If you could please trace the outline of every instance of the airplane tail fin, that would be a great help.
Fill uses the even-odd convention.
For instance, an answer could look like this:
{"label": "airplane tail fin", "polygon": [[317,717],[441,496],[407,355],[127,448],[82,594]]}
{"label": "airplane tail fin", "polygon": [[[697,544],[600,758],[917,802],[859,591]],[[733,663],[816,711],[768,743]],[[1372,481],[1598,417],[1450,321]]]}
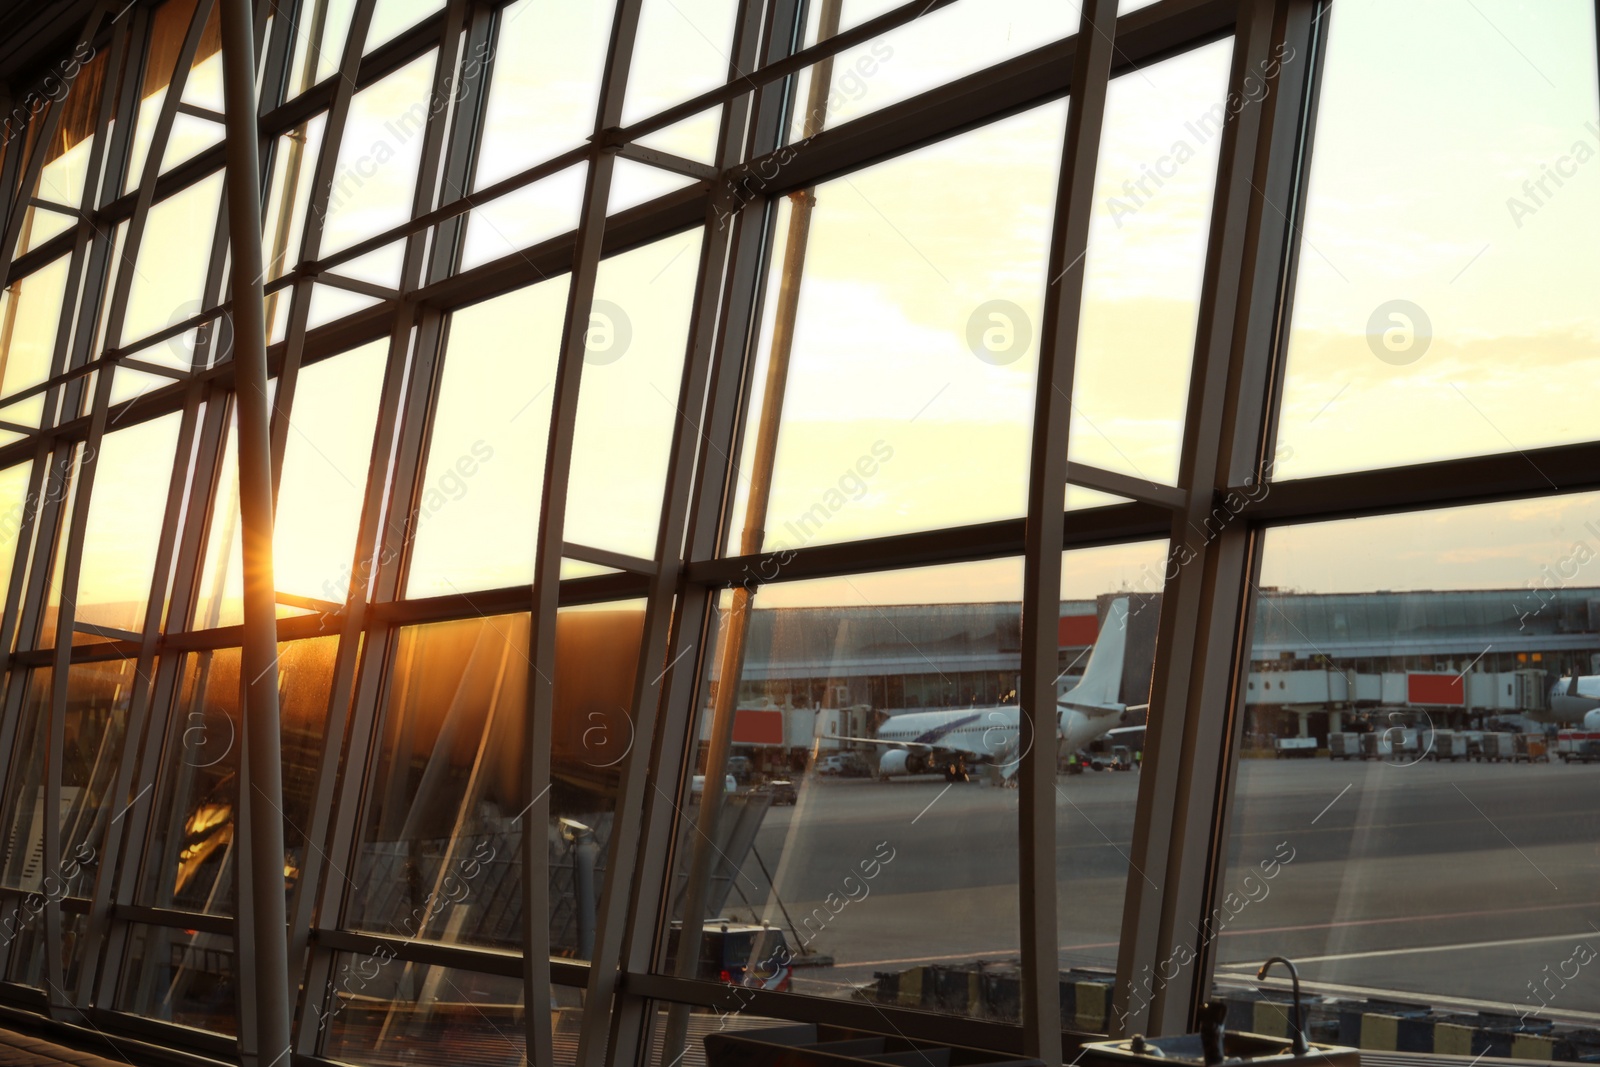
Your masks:
{"label": "airplane tail fin", "polygon": [[1119,597],[1111,602],[1104,624],[1090,653],[1084,674],[1078,684],[1062,698],[1062,702],[1075,707],[1105,710],[1121,710],[1121,687],[1127,638],[1129,602],[1127,597]]}

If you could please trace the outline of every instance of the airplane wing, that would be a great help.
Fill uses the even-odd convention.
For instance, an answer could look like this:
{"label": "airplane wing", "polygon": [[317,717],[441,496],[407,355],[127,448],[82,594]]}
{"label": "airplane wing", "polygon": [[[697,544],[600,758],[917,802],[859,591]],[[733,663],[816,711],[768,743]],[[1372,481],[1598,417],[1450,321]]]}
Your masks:
{"label": "airplane wing", "polygon": [[1137,732],[1141,733],[1146,730],[1146,725],[1137,725],[1133,726],[1114,728],[1106,732],[1106,736],[1126,735]]}

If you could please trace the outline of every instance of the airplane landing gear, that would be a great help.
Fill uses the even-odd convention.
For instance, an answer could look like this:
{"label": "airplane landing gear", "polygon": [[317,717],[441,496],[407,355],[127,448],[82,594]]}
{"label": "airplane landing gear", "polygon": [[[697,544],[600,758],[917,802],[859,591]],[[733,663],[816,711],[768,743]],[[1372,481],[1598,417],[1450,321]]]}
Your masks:
{"label": "airplane landing gear", "polygon": [[944,770],[945,777],[948,782],[965,782],[970,780],[970,776],[964,760],[956,759],[947,763]]}

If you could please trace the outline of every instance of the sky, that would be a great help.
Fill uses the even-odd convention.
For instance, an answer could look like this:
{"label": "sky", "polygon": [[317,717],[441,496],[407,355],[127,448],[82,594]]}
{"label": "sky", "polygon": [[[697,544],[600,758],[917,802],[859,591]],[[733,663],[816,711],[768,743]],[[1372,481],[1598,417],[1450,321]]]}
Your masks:
{"label": "sky", "polygon": [[[1592,8],[1579,2],[1342,1],[1328,19],[1330,37],[1284,380],[1280,478],[1592,438],[1587,383],[1600,368],[1586,250],[1596,246],[1600,147]],[[764,544],[772,550],[1015,517],[1022,513],[1049,237],[1068,102],[1056,101],[824,184],[816,190]],[[1224,98],[1233,45],[1224,40],[1116,79],[1110,89],[1091,222],[1069,453],[1073,460],[1161,482],[1175,480],[1219,142],[1214,115]],[[566,281],[560,276],[455,313],[427,464],[410,596],[527,582]],[[567,540],[634,555],[651,555],[701,241],[690,233],[608,260],[602,269],[580,410]],[[1569,552],[1595,509],[1587,496],[1283,531],[1268,537],[1262,581],[1306,589],[1517,587]],[[476,186],[480,188],[584,141],[592,128],[609,22],[594,6],[518,0],[504,12]],[[280,547],[285,588],[322,597],[349,564],[371,438],[382,353],[364,348],[309,370],[296,399],[289,462],[306,482],[288,493]],[[825,121],[844,122],[1072,31],[1077,10],[1044,0],[963,1],[839,56]],[[426,54],[358,93],[338,159],[323,251],[345,247],[398,222],[410,208],[436,54]],[[645,0],[625,123],[718,85],[727,74],[734,0]],[[207,262],[221,182],[212,177],[153,209],[134,271],[124,342],[197,311]],[[470,268],[572,228],[586,175],[580,164],[471,214],[464,261]],[[55,336],[61,272],[52,266],[6,294],[10,346],[0,391],[37,381]],[[920,571],[872,590],[870,600],[990,599],[1010,582],[999,563]],[[1144,587],[1166,551],[1161,543],[1074,557],[1064,597]],[[620,160],[609,208],[616,212],[682,185],[686,179]],[[650,137],[652,146],[709,160],[716,117],[708,112]],[[149,584],[126,560],[90,554],[84,585],[110,597]],[[85,141],[48,166],[40,191],[68,202],[81,187]],[[368,47],[436,10],[434,2],[383,0]],[[220,136],[217,124],[182,115],[164,170]],[[343,266],[340,272],[387,286],[398,280],[398,245]],[[317,285],[312,325],[370,304],[374,298]],[[221,64],[214,54],[196,64],[184,100],[217,107]],[[321,126],[313,121],[291,217],[298,231]],[[750,412],[734,531],[743,524],[758,403]],[[768,298],[756,348],[758,382],[770,357],[776,299]],[[178,338],[140,357],[183,366],[190,349]],[[895,5],[845,3],[846,28]],[[308,535],[296,515],[327,509],[328,533]],[[136,140],[148,134],[161,93],[142,100]],[[300,64],[328,76],[338,40]],[[791,205],[781,201],[775,265],[790,234]],[[809,582],[797,598],[857,594]],[[267,226],[285,209],[279,165]],[[1074,488],[1068,506],[1089,507],[1108,498]],[[129,371],[119,396],[145,387]],[[25,422],[28,404],[0,413]]]}

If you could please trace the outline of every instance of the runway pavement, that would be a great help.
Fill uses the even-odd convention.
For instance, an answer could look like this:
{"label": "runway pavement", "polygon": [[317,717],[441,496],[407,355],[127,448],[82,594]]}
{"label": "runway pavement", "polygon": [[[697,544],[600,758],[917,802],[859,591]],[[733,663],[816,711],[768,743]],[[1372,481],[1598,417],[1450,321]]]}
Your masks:
{"label": "runway pavement", "polygon": [[[1220,982],[1243,982],[1267,954],[1290,955],[1311,989],[1357,996],[1390,996],[1442,1006],[1535,1012],[1564,1021],[1600,1024],[1600,766],[1247,760],[1242,763],[1224,892],[1235,894],[1209,927],[1197,922],[1190,947],[1214,940]],[[835,958],[833,967],[796,969],[796,991],[839,996],[882,971],[900,971],[922,964],[1014,959],[1018,949],[1016,791],[975,783],[950,785],[937,778],[893,781],[807,778],[797,807],[772,809],[757,841],[725,910],[741,920],[752,915],[788,929],[790,942]],[[1061,965],[1114,968],[1139,773],[1102,772],[1060,777],[1057,790]]]}

